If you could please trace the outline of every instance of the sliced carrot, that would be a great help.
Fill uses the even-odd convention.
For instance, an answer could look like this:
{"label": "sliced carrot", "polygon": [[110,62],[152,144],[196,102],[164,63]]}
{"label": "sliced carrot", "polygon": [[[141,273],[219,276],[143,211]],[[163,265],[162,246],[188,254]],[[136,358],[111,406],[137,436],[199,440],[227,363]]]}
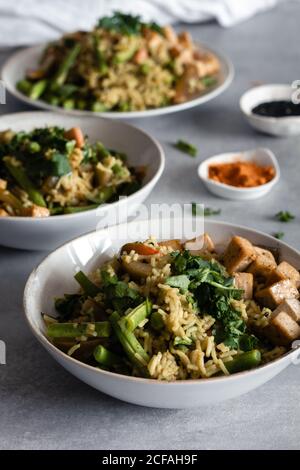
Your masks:
{"label": "sliced carrot", "polygon": [[75,140],[76,142],[76,147],[81,148],[83,147],[85,139],[82,131],[79,127],[74,127],[65,132],[65,138],[69,140]]}
{"label": "sliced carrot", "polygon": [[121,250],[121,252],[127,251],[125,252],[129,253],[134,250],[137,254],[145,256],[152,255],[159,253],[159,250],[156,249],[140,242],[137,242],[133,243],[128,243],[123,246]]}

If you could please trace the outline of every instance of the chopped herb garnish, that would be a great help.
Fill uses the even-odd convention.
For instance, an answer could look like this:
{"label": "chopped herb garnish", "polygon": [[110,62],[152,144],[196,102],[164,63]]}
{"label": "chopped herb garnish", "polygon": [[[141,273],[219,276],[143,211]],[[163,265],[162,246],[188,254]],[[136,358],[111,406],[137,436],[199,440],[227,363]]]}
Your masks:
{"label": "chopped herb garnish", "polygon": [[228,346],[246,351],[251,350],[256,346],[258,341],[256,337],[251,334],[247,334],[247,326],[239,311],[233,306],[232,300],[240,300],[243,291],[234,286],[233,278],[229,277],[222,266],[214,260],[208,261],[198,256],[191,255],[187,250],[183,252],[176,252],[172,254],[172,276],[166,279],[166,284],[180,289],[184,291],[188,290],[193,296],[200,313],[207,313],[214,317],[216,321],[214,327],[213,333],[218,343],[223,342]]}
{"label": "chopped herb garnish", "polygon": [[296,218],[295,217],[295,216],[288,211],[281,211],[277,213],[276,216],[277,219],[282,222],[288,222]]}
{"label": "chopped herb garnish", "polygon": [[284,232],[277,232],[273,235],[276,239],[280,239],[279,240],[284,238],[285,234]]}
{"label": "chopped herb garnish", "polygon": [[207,207],[203,209],[202,206],[194,202],[192,202],[192,215],[195,216],[205,216],[210,217],[208,216],[218,215],[221,213],[221,209],[215,209]]}
{"label": "chopped herb garnish", "polygon": [[161,34],[162,33],[162,29],[157,23],[153,22],[149,23],[145,23],[141,21],[141,17],[122,13],[117,11],[111,16],[107,16],[100,19],[98,23],[98,27],[108,30],[112,30],[125,35],[136,35],[140,33],[143,27],[146,27]]}
{"label": "chopped herb garnish", "polygon": [[219,214],[221,213],[221,209],[214,209],[207,207],[208,208],[204,208],[204,216],[220,215]]}
{"label": "chopped herb garnish", "polygon": [[197,148],[193,145],[185,141],[180,139],[177,142],[175,145],[176,148],[184,153],[185,153],[193,157],[196,157],[197,155]]}

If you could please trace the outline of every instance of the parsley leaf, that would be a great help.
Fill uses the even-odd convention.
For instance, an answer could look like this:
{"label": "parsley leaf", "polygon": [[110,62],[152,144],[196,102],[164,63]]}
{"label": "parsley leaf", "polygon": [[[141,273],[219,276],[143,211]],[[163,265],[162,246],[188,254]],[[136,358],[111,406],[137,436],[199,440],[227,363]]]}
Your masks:
{"label": "parsley leaf", "polygon": [[285,233],[283,232],[275,232],[273,236],[278,239],[279,239],[279,240],[284,238]]}
{"label": "parsley leaf", "polygon": [[123,281],[119,281],[116,275],[111,276],[106,270],[101,271],[102,286],[102,290],[105,295],[105,300],[108,308],[112,308],[118,312],[118,313],[122,314],[129,308],[133,308],[143,302],[142,296],[135,290],[129,287],[127,283]]}
{"label": "parsley leaf", "polygon": [[288,222],[296,218],[295,217],[295,216],[288,211],[281,211],[277,213],[276,216],[277,219],[282,222]]}
{"label": "parsley leaf", "polygon": [[218,215],[221,213],[221,209],[215,209],[207,207],[206,206],[203,210],[202,208],[203,207],[195,202],[192,202],[192,215],[195,216],[207,216]]}

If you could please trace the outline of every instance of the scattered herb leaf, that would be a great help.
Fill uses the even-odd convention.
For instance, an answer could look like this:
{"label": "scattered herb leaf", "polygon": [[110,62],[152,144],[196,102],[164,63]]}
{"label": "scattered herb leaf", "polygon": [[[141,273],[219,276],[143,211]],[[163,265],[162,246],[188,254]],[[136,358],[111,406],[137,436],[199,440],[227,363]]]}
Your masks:
{"label": "scattered herb leaf", "polygon": [[196,202],[192,202],[192,215],[195,216],[205,216],[210,217],[208,216],[218,215],[221,213],[221,209],[215,209],[207,207],[206,207],[203,209],[201,205],[197,204]]}
{"label": "scattered herb leaf", "polygon": [[276,216],[277,219],[282,222],[288,222],[296,218],[295,217],[295,216],[288,211],[281,211],[277,213]]}
{"label": "scattered herb leaf", "polygon": [[280,240],[284,238],[285,234],[284,232],[276,232],[276,234],[275,232],[273,236],[275,237],[275,238]]}
{"label": "scattered herb leaf", "polygon": [[175,146],[177,149],[193,157],[196,157],[198,152],[197,148],[193,145],[183,140],[179,139],[176,143]]}

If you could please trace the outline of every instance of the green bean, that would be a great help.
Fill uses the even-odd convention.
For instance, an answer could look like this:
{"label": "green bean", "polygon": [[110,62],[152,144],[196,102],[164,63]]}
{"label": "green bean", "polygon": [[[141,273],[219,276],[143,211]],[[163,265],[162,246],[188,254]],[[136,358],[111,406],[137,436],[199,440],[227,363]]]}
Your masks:
{"label": "green bean", "polygon": [[75,107],[75,100],[71,98],[64,100],[62,103],[64,109],[74,109]]}
{"label": "green bean", "polygon": [[90,204],[92,205],[82,206],[66,206],[63,211],[66,214],[70,214],[82,212],[94,209],[98,207],[100,205],[98,204]]}
{"label": "green bean", "polygon": [[46,88],[48,83],[47,80],[43,79],[44,80],[40,80],[33,85],[28,95],[31,99],[36,100],[43,94]]}
{"label": "green bean", "polygon": [[30,200],[35,204],[42,207],[47,207],[46,203],[41,193],[34,186],[28,177],[24,169],[20,166],[16,166],[11,163],[11,157],[4,157],[3,160],[6,167],[9,172],[24,191],[26,191],[28,195]]}
{"label": "green bean", "polygon": [[124,317],[119,319],[118,323],[123,334],[126,340],[137,355],[147,364],[149,361],[149,357],[148,355],[138,340],[135,336],[133,332],[129,331],[125,324],[125,320]]}
{"label": "green bean", "polygon": [[152,309],[152,305],[149,299],[145,299],[147,300],[132,310],[129,314],[124,317],[125,324],[129,331],[131,332],[135,330],[138,325],[150,315]]}
{"label": "green bean", "polygon": [[31,91],[32,87],[32,83],[28,80],[25,79],[21,80],[17,83],[17,89],[26,95],[29,95]]}
{"label": "green bean", "polygon": [[74,45],[74,46],[68,53],[66,56],[59,69],[56,77],[54,81],[54,84],[60,85],[60,86],[64,84],[68,76],[68,74],[71,68],[74,64],[77,57],[80,51],[81,47],[82,46],[78,43]]}
{"label": "green bean", "polygon": [[86,294],[91,297],[95,297],[100,291],[100,288],[93,283],[82,271],[80,271],[76,273],[74,277],[77,282],[79,283],[83,290],[85,294]]}
{"label": "green bean", "polygon": [[89,323],[53,323],[47,326],[47,335],[52,338],[75,338],[83,336],[91,337],[95,338],[100,337],[109,337],[111,332],[111,325],[108,321]]}
{"label": "green bean", "polygon": [[102,365],[107,367],[111,367],[115,365],[119,364],[123,361],[122,360],[119,356],[105,348],[105,347],[101,345],[97,345],[95,349],[93,354],[96,361]]}
{"label": "green bean", "polygon": [[87,196],[87,198],[91,201],[95,203],[96,207],[106,202],[115,194],[116,190],[117,189],[113,186],[108,186],[100,190],[96,196]]}
{"label": "green bean", "polygon": [[261,354],[259,350],[252,350],[238,355],[234,357],[231,361],[224,362],[224,364],[230,374],[235,373],[246,370],[256,367],[260,364],[261,360]]}
{"label": "green bean", "polygon": [[[109,319],[110,320],[115,333],[123,348],[128,358],[132,364],[138,367],[141,373],[145,376],[149,376],[146,366],[149,361],[149,357],[133,334],[120,326],[120,317],[117,312],[114,312]],[[142,355],[140,354],[142,350]]]}

